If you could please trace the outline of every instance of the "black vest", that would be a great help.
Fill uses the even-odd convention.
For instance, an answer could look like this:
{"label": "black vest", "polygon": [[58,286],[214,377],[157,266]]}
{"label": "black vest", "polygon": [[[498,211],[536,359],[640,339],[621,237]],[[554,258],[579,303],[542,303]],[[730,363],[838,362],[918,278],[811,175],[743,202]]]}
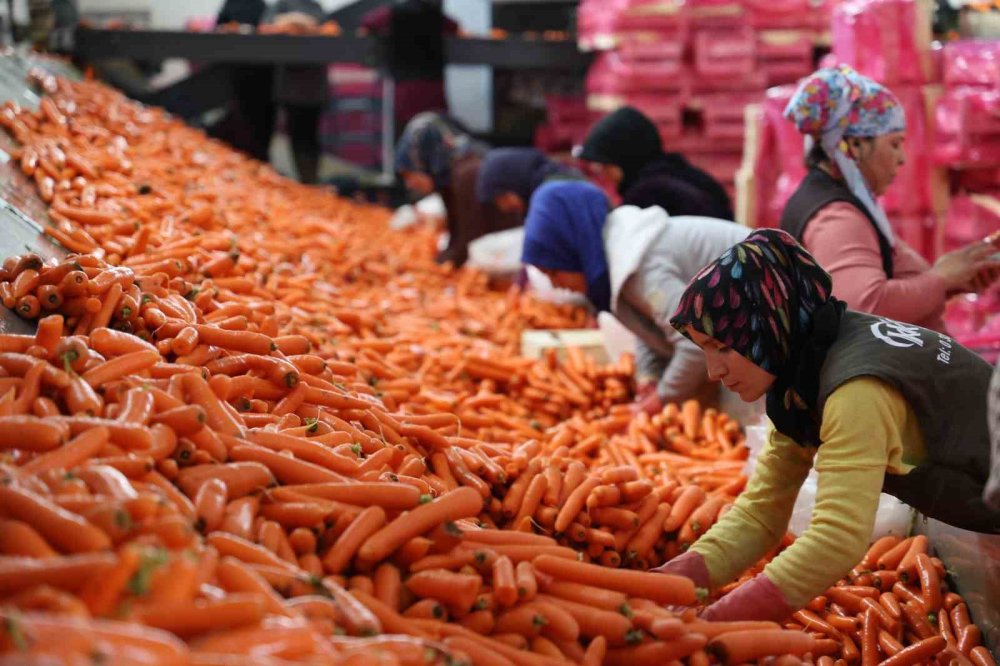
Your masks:
{"label": "black vest", "polygon": [[808,223],[820,209],[833,202],[844,201],[854,206],[865,215],[875,230],[878,238],[884,273],[889,278],[893,278],[893,253],[891,244],[878,228],[874,219],[862,202],[843,184],[819,168],[811,168],[802,182],[787,202],[781,218],[780,227],[793,236],[801,243]]}
{"label": "black vest", "polygon": [[410,0],[392,7],[390,31],[388,36],[382,44],[384,64],[395,80],[436,80],[442,78],[445,64],[444,39],[443,35],[445,22],[441,9],[418,0]]}
{"label": "black vest", "polygon": [[926,461],[904,475],[885,474],[883,490],[929,516],[960,528],[987,533],[1000,533],[1000,513],[991,511],[983,504],[982,495],[990,465],[990,443],[986,413],[987,391],[992,369],[985,360],[943,334],[916,326],[848,310],[843,316],[837,339],[831,347],[821,370],[817,407],[820,414],[829,395],[842,384],[858,376],[874,376],[896,388],[914,411],[919,423],[927,454]]}

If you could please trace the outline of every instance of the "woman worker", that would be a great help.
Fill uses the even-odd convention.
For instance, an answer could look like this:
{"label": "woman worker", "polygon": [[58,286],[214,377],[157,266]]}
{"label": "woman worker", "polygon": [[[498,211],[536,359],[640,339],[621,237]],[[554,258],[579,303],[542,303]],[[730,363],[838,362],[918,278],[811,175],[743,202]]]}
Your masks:
{"label": "woman worker", "polygon": [[476,199],[476,183],[482,159],[490,147],[477,140],[456,120],[444,114],[431,112],[417,114],[408,124],[396,145],[395,168],[409,191],[421,197],[437,192],[442,197],[446,211],[449,245],[436,257],[439,263],[452,262],[456,267],[464,264],[468,256],[468,243],[484,234],[520,225],[520,216],[502,216],[491,207],[483,205]]}
{"label": "woman worker", "polygon": [[821,69],[803,81],[784,113],[805,136],[808,174],[785,206],[780,227],[795,237],[832,276],[834,293],[853,308],[944,332],[941,316],[947,297],[982,286],[993,279],[987,257],[996,250],[983,241],[941,256],[933,266],[895,236],[885,213],[875,199],[886,192],[904,161],[905,118],[902,106],[890,91],[847,66]]}
{"label": "woman worker", "polygon": [[684,293],[670,323],[704,350],[709,374],[750,402],[766,395],[767,414],[773,426],[750,483],[729,511],[684,554],[656,570],[690,577],[697,585],[715,589],[733,580],[778,543],[786,531],[799,489],[813,465],[819,473],[818,492],[809,528],[755,577],[704,610],[703,617],[713,620],[758,619],[780,621],[831,586],[861,560],[869,544],[881,492],[890,493],[926,515],[961,528],[992,534],[1000,533],[1000,514],[983,504],[990,457],[985,401],[992,368],[980,357],[936,331],[850,310],[831,294],[831,278],[791,236],[780,230],[757,230],[700,271]]}
{"label": "woman worker", "polygon": [[688,162],[682,154],[664,152],[662,140],[656,127],[650,119],[633,107],[622,107],[600,120],[589,132],[577,156],[586,162],[616,185],[623,204],[641,207],[659,206],[672,215],[695,215],[733,220],[733,213],[729,197],[724,188],[713,177]]}
{"label": "woman worker", "polygon": [[643,209],[625,205],[610,212],[605,194],[590,182],[551,182],[540,187],[532,197],[526,219],[522,262],[539,268],[549,276],[555,286],[584,293],[595,309],[610,311],[638,337],[636,360],[639,391],[636,408],[657,414],[665,403],[696,397],[711,401],[711,392],[718,387],[708,381],[702,353],[668,324],[687,282],[710,260],[748,234],[747,228],[726,221],[696,217],[672,217],[659,207]]}
{"label": "woman worker", "polygon": [[576,180],[584,178],[576,169],[552,160],[536,148],[498,148],[489,151],[483,160],[477,177],[476,194],[478,201],[484,205],[491,205],[502,213],[517,215],[523,217],[532,194],[544,183],[555,180]]}

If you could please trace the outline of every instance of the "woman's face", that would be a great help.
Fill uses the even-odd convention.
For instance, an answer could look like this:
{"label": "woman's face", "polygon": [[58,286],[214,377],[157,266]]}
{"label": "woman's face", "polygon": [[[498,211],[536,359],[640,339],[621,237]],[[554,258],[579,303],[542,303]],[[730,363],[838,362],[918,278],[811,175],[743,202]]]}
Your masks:
{"label": "woman's face", "polygon": [[720,381],[730,390],[738,394],[743,402],[753,402],[763,396],[773,384],[776,377],[755,364],[736,351],[724,345],[717,340],[688,327],[687,332],[690,337],[705,353],[709,379]]}
{"label": "woman's face", "polygon": [[520,196],[513,192],[502,192],[494,198],[494,205],[501,213],[523,215],[525,211],[525,205],[524,201]]}
{"label": "woman's face", "polygon": [[401,176],[407,189],[415,193],[420,196],[427,196],[434,192],[435,189],[433,180],[430,175],[422,172],[414,171],[402,171]]}
{"label": "woman's face", "polygon": [[895,179],[898,170],[905,162],[905,153],[904,148],[905,132],[898,132],[871,138],[848,138],[848,144],[859,169],[866,180],[873,193],[877,196],[883,195]]}
{"label": "woman's face", "polygon": [[539,268],[544,274],[548,276],[554,287],[570,290],[579,293],[586,293],[586,278],[582,272],[567,271]]}
{"label": "woman's face", "polygon": [[608,183],[616,189],[624,177],[623,170],[618,166],[610,163],[594,162],[585,162],[584,164],[587,175],[598,182]]}

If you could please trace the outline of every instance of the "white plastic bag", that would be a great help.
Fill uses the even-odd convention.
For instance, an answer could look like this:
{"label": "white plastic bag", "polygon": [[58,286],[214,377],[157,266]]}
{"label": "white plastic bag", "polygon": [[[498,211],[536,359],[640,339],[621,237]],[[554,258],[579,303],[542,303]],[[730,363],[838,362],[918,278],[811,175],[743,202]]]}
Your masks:
{"label": "white plastic bag", "polygon": [[394,230],[401,230],[423,221],[440,221],[446,219],[446,211],[443,200],[439,194],[433,193],[411,205],[407,204],[397,209],[390,221],[390,227]]}
{"label": "white plastic bag", "polygon": [[[910,528],[913,509],[893,496],[882,493],[879,498],[879,503],[871,539],[874,540],[889,535],[905,536]],[[803,534],[810,524],[818,490],[818,473],[813,469],[809,474],[798,495],[789,525],[789,530],[797,535]]]}
{"label": "white plastic bag", "polygon": [[536,267],[528,265],[526,269],[529,284],[539,299],[558,304],[584,305],[588,303],[585,295],[566,289],[555,287],[547,275]]}
{"label": "white plastic bag", "polygon": [[[871,539],[874,540],[887,535],[905,536],[909,530],[913,509],[894,497],[883,493],[880,496],[875,523]],[[792,514],[788,530],[797,535],[803,534],[808,527],[811,520],[818,489],[818,474],[813,468],[808,475],[799,492]],[[757,458],[766,443],[768,428],[763,418],[760,423],[746,427],[746,444],[751,451],[744,467],[744,474],[751,477],[756,466]]]}
{"label": "white plastic bag", "polygon": [[467,265],[494,276],[501,276],[510,275],[517,272],[521,266],[520,260],[525,233],[523,227],[518,227],[511,229],[485,235],[469,243]]}
{"label": "white plastic bag", "polygon": [[636,336],[608,311],[601,311],[597,318],[598,327],[601,332],[603,341],[608,357],[612,363],[619,359],[623,353],[635,353]]}

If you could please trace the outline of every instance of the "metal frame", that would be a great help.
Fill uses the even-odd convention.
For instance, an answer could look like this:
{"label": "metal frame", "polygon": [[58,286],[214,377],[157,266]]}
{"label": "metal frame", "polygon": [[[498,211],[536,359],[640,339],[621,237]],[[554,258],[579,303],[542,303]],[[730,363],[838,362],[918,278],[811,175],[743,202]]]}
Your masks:
{"label": "metal frame", "polygon": [[[140,60],[159,60],[175,57],[206,63],[318,64],[340,62],[359,63],[374,67],[379,65],[377,38],[348,36],[305,36],[141,30],[102,30],[82,28],[76,31],[75,53],[85,59],[128,58]],[[592,59],[592,54],[580,53],[572,40],[551,41],[513,36],[504,40],[450,37],[445,40],[446,63],[458,65],[490,65],[496,67],[517,69],[534,68],[584,71]]]}

